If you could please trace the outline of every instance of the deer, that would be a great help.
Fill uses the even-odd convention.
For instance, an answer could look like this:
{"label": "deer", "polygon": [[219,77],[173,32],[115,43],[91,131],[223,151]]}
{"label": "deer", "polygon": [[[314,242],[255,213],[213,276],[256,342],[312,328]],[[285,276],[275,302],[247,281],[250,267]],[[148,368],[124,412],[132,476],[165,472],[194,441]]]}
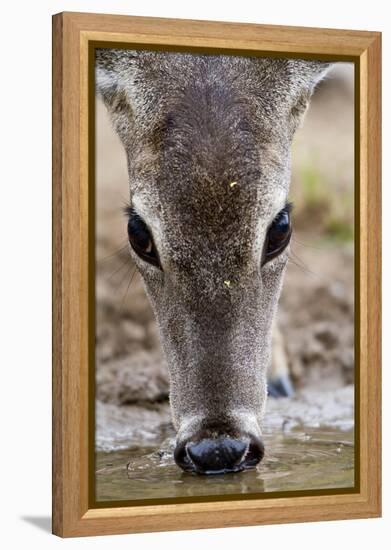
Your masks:
{"label": "deer", "polygon": [[140,273],[158,325],[160,338],[169,373],[171,414],[176,433],[174,456],[176,464],[186,472],[210,475],[238,472],[256,467],[263,457],[262,425],[267,397],[267,374],[270,367],[273,329],[289,253],[292,233],[291,206],[288,198],[291,170],[291,145],[295,133],[301,124],[315,88],[331,66],[324,61],[266,57],[98,48],[96,52],[95,77],[96,92],[102,99],[126,153],[129,181],[129,205],[126,210],[129,251]]}

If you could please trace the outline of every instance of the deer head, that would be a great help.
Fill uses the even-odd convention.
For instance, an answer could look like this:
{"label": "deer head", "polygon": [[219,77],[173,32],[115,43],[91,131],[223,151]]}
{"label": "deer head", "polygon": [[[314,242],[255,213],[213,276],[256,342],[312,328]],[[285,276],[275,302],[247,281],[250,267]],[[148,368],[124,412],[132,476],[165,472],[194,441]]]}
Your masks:
{"label": "deer head", "polygon": [[270,360],[272,327],[288,257],[291,228],[288,194],[290,179],[290,149],[293,136],[302,119],[315,85],[327,70],[327,64],[313,61],[218,55],[220,56],[105,49],[96,52],[96,84],[127,154],[129,179],[130,203],[127,213],[130,251],[139,269],[156,316],[170,375],[170,401],[177,438],[175,460],[183,469],[204,473],[235,472],[256,465],[263,456],[261,425],[266,399],[266,372]]}

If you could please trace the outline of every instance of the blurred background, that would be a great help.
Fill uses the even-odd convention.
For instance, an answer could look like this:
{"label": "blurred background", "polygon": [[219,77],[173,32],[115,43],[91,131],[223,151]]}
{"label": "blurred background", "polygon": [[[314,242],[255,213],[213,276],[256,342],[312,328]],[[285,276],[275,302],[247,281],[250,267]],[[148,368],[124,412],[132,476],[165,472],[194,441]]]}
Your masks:
{"label": "blurred background", "polygon": [[[282,428],[288,424],[315,427],[323,426],[353,429],[354,339],[354,68],[352,64],[338,63],[316,89],[302,128],[296,134],[293,145],[293,161],[290,200],[294,203],[292,253],[287,270],[279,307],[278,320],[282,335],[281,345],[295,391],[294,397],[268,400],[265,422],[267,427]],[[128,203],[128,180],[125,154],[118,138],[112,129],[106,110],[97,98],[96,113],[96,374],[97,421],[96,446],[99,451],[129,447],[139,437],[142,441],[153,438],[157,430],[170,425],[167,370],[162,358],[155,321],[139,275],[128,253],[126,223],[122,208]]]}

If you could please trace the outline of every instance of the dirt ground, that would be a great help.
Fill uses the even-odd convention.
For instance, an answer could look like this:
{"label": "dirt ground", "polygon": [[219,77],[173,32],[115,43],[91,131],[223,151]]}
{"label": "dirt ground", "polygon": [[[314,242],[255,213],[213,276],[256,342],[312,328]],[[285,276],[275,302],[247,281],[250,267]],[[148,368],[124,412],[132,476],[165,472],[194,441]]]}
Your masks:
{"label": "dirt ground", "polygon": [[[354,271],[353,226],[354,136],[353,71],[351,66],[344,65],[326,79],[315,94],[303,127],[294,141],[291,198],[294,204],[293,217],[294,231],[291,259],[288,266],[278,316],[293,383],[298,390],[306,388],[312,391],[329,391],[354,383]],[[120,405],[136,404],[150,409],[169,398],[167,371],[161,356],[156,325],[140,277],[129,256],[126,243],[126,222],[122,210],[127,201],[127,174],[125,156],[118,139],[112,131],[104,107],[97,102],[97,147],[96,310],[97,325],[96,342],[96,365],[97,399],[101,402]]]}

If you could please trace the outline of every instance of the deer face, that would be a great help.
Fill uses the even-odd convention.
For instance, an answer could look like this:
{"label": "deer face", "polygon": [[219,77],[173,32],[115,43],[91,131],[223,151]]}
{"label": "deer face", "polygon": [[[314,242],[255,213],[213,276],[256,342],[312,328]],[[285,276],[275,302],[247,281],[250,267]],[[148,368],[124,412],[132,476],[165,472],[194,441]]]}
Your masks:
{"label": "deer face", "polygon": [[97,56],[97,83],[128,156],[130,195],[128,214],[129,249],[141,273],[156,316],[170,375],[170,400],[174,424],[177,430],[176,462],[184,469],[204,473],[239,471],[256,465],[263,456],[261,425],[266,397],[266,372],[270,359],[272,326],[289,252],[291,226],[288,199],[291,140],[317,79],[326,65],[313,62],[107,50],[99,50]]}

